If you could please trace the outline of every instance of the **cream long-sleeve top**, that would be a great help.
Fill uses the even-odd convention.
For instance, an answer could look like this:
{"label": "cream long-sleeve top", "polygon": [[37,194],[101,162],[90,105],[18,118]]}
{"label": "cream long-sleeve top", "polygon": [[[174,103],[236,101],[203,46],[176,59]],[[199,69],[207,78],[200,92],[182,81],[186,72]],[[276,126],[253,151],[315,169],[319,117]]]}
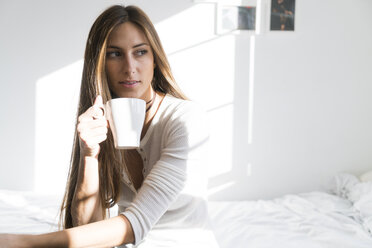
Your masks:
{"label": "cream long-sleeve top", "polygon": [[207,209],[205,200],[207,181],[206,175],[207,163],[206,164],[208,135],[205,112],[194,102],[175,98],[166,94],[137,150],[142,158],[144,181],[140,188],[136,190],[131,182],[127,173],[123,171],[122,180],[122,191],[118,204],[120,213],[127,217],[133,228],[135,239],[135,245],[140,243],[151,229],[168,227],[172,228],[203,227],[207,221]]}

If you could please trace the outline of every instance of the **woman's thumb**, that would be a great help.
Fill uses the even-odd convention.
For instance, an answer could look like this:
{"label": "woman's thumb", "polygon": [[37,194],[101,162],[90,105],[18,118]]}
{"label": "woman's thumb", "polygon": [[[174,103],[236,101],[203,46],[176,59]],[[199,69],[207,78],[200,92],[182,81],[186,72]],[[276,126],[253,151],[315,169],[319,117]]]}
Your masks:
{"label": "woman's thumb", "polygon": [[93,105],[97,107],[102,107],[103,105],[103,100],[101,95],[98,95],[95,100]]}
{"label": "woman's thumb", "polygon": [[103,116],[104,114],[104,109],[103,100],[101,95],[98,95],[95,100],[93,106],[93,108],[95,111],[97,113],[97,111],[101,110],[100,113],[100,114],[95,114],[95,118],[99,118],[99,116]]}

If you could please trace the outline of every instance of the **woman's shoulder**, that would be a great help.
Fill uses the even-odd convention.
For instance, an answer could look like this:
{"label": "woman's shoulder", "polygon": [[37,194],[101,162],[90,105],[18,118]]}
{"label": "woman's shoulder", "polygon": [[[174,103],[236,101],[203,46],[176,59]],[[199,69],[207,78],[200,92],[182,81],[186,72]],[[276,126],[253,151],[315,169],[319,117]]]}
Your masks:
{"label": "woman's shoulder", "polygon": [[205,112],[200,104],[194,101],[181,99],[167,95],[163,100],[164,105],[163,106],[162,117],[160,118],[158,127],[164,137],[166,136],[167,144],[171,144],[173,142],[177,142],[174,144],[187,144],[188,147],[198,144],[204,143],[208,138],[208,123]]}
{"label": "woman's shoulder", "polygon": [[205,112],[202,106],[198,103],[194,101],[181,99],[170,95],[166,95],[163,100],[164,108],[173,118],[185,118],[195,116],[204,116]]}
{"label": "woman's shoulder", "polygon": [[172,96],[167,96],[163,99],[164,103],[161,120],[159,121],[164,125],[160,125],[166,129],[171,132],[176,130],[179,132],[185,132],[187,129],[187,132],[193,131],[194,132],[205,132],[207,125],[207,120],[206,113],[203,108],[199,103],[193,101],[176,98]]}

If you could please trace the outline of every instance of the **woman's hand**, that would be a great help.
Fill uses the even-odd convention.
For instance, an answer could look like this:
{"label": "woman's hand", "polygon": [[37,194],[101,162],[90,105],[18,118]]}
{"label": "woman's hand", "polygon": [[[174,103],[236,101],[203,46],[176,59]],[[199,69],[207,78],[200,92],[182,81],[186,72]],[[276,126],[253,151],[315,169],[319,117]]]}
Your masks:
{"label": "woman's hand", "polygon": [[95,100],[95,101],[93,106],[89,108],[86,112],[79,116],[78,121],[77,129],[79,137],[81,153],[84,157],[85,156],[97,158],[100,151],[99,143],[103,142],[107,138],[108,124],[107,120],[104,115],[102,98],[99,94]]}

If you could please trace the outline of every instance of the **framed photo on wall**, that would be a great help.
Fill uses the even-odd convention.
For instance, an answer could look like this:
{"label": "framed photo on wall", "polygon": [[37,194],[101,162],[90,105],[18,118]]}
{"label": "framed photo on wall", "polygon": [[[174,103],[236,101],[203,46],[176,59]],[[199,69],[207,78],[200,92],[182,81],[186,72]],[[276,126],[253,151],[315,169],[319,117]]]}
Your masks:
{"label": "framed photo on wall", "polygon": [[233,31],[249,31],[254,32],[256,28],[256,6],[228,5],[218,4],[217,9],[217,19],[216,34],[220,34]]}
{"label": "framed photo on wall", "polygon": [[270,25],[270,30],[275,31],[294,31],[295,25],[295,0],[271,0]]}

